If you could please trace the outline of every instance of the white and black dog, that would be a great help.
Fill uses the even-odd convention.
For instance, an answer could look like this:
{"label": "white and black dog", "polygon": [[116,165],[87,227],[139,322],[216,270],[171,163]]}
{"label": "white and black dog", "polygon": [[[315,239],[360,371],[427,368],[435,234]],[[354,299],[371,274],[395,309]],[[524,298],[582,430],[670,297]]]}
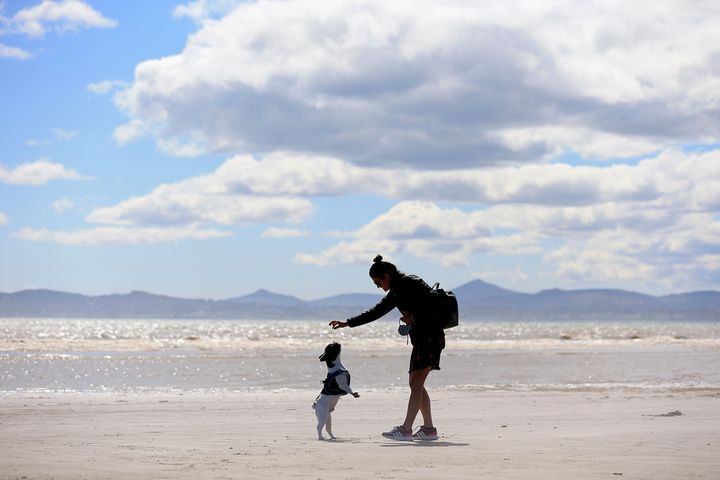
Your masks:
{"label": "white and black dog", "polygon": [[328,373],[326,378],[323,382],[324,386],[313,405],[318,422],[317,426],[318,440],[325,440],[322,434],[322,429],[324,425],[331,440],[336,438],[332,432],[332,423],[331,412],[333,412],[341,396],[350,394],[357,398],[359,397],[359,393],[353,392],[350,386],[350,373],[343,365],[340,358],[341,345],[335,342],[326,346],[324,353],[319,358],[320,361],[325,361],[328,368]]}

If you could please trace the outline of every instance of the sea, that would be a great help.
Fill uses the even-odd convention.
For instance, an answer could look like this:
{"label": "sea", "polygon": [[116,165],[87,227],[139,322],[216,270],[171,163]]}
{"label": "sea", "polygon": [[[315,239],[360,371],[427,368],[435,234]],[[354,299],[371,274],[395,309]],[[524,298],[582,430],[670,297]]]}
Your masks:
{"label": "sea", "polygon": [[[352,387],[359,392],[406,389],[411,345],[397,333],[398,320],[383,319],[360,327],[331,330],[326,321],[288,320],[232,320],[0,318],[0,395],[63,393],[72,394],[101,393],[113,394],[278,392],[320,390],[327,366],[317,359],[328,343],[336,341],[342,344],[342,361],[352,374]],[[606,320],[587,322],[504,322],[464,321],[460,326],[447,330],[440,371],[430,373],[426,386],[432,390],[581,392],[585,391],[698,392],[720,393],[720,322],[617,322]]]}

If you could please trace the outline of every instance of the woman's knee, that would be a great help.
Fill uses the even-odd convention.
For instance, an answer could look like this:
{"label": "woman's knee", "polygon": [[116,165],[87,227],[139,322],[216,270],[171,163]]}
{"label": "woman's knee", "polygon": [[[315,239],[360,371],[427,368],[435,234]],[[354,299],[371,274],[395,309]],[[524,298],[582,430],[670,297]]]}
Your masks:
{"label": "woman's knee", "polygon": [[424,384],[430,369],[429,368],[421,370],[413,371],[409,377],[409,385],[412,390],[416,390],[420,392],[424,391]]}

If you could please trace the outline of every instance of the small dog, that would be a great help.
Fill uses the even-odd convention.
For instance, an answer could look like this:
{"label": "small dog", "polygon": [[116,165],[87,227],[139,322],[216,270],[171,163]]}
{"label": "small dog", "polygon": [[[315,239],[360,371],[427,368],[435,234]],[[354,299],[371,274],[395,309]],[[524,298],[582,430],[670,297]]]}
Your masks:
{"label": "small dog", "polygon": [[333,412],[341,396],[350,394],[357,398],[359,397],[359,393],[353,392],[350,386],[350,374],[340,361],[341,344],[334,342],[326,346],[324,353],[319,358],[320,361],[325,361],[328,367],[328,373],[326,378],[323,382],[324,386],[313,405],[318,422],[317,426],[318,440],[325,440],[322,434],[322,429],[324,425],[329,436],[331,440],[336,438],[332,432],[332,423],[331,412]]}

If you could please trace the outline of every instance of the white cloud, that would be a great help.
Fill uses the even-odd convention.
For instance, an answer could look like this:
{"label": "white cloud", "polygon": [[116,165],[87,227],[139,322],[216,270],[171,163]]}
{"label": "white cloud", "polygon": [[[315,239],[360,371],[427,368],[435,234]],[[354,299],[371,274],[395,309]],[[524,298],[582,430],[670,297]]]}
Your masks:
{"label": "white cloud", "polygon": [[175,7],[173,14],[176,17],[188,17],[199,23],[210,18],[226,13],[244,0],[195,0],[186,4],[182,4]]}
{"label": "white cloud", "polygon": [[82,180],[86,178],[74,170],[67,168],[61,164],[52,162],[45,160],[39,160],[31,163],[22,164],[14,168],[6,168],[0,164],[0,182],[19,185],[41,185],[57,179],[72,180]]}
{"label": "white cloud", "polygon": [[10,58],[23,60],[27,59],[32,58],[32,55],[27,51],[17,47],[10,46],[0,43],[0,58]]}
{"label": "white cloud", "polygon": [[226,180],[219,170],[213,174],[194,178],[173,184],[161,185],[146,195],[129,199],[111,207],[97,208],[87,218],[88,222],[122,225],[187,225],[199,222],[226,225],[255,223],[269,221],[282,221],[297,222],[306,218],[312,212],[312,203],[306,199],[280,195],[272,196],[258,196],[242,194],[235,194],[227,192],[224,184]]}
{"label": "white cloud", "polygon": [[139,139],[140,138],[145,135],[148,129],[147,122],[144,122],[138,119],[132,119],[131,121],[115,128],[113,132],[113,138],[118,144],[123,145]]}
{"label": "white cloud", "polygon": [[676,150],[668,150],[635,165],[577,166],[553,164],[473,169],[416,171],[411,169],[362,168],[335,158],[277,152],[260,159],[245,155],[229,158],[211,177],[216,192],[268,196],[278,195],[299,197],[338,196],[356,193],[370,193],[395,200],[427,200],[476,204],[524,203],[542,205],[577,206],[629,201],[644,202],[651,207],[653,202],[672,202],[676,208],[713,208],[720,205],[719,181],[720,150],[697,154],[685,154]]}
{"label": "white cloud", "polygon": [[4,225],[8,223],[9,221],[8,217],[4,214],[1,211],[0,213],[0,225]]}
{"label": "white cloud", "polygon": [[190,142],[181,142],[177,140],[162,140],[158,140],[158,146],[160,150],[171,155],[183,157],[195,157],[203,154],[205,150],[201,145]]}
{"label": "white cloud", "polygon": [[587,158],[603,160],[602,159],[617,157],[632,157],[639,156],[660,148],[661,144],[654,137],[630,136],[618,133],[606,132],[585,127],[563,126],[536,126],[538,127],[510,128],[492,134],[498,138],[511,149],[521,151],[534,145],[544,145],[547,160],[569,148]]}
{"label": "white cloud", "polygon": [[[340,158],[359,165],[433,168],[485,166],[505,162],[536,162],[559,151],[576,151],[598,159],[646,154],[682,142],[703,142],[720,136],[720,86],[716,61],[720,52],[720,6],[705,2],[690,9],[682,0],[660,0],[650,4],[614,5],[600,0],[574,3],[522,1],[489,5],[458,0],[335,2],[311,0],[300,2],[243,2],[218,20],[204,21],[179,54],[139,63],[132,85],[114,98],[118,106],[129,115],[131,135],[115,132],[125,142],[145,133],[167,143],[193,136],[193,143],[209,151],[256,153],[286,150]],[[197,1],[177,7],[176,14],[206,19],[212,6],[233,4]]]}
{"label": "white cloud", "polygon": [[97,95],[103,95],[109,93],[118,89],[127,87],[128,83],[124,81],[112,80],[105,80],[97,82],[91,83],[86,86],[87,91]]}
{"label": "white cloud", "polygon": [[[717,214],[720,204],[720,149],[698,154],[669,150],[636,164],[601,167],[549,165],[448,172],[402,172],[397,191],[382,183],[374,184],[389,197],[414,195],[414,199],[422,198],[422,192],[435,192],[430,197],[442,201],[465,199],[467,204],[461,209],[418,200],[402,201],[333,245],[318,252],[304,252],[296,255],[296,262],[319,265],[364,264],[377,252],[404,253],[446,265],[472,265],[480,255],[510,256],[543,254],[543,269],[562,279],[582,284],[616,284],[620,282],[639,282],[664,288],[690,288],[717,283],[720,279],[720,225]],[[471,192],[475,192],[479,201],[471,202]],[[483,271],[487,279],[496,270]],[[439,183],[449,188],[432,189]],[[500,271],[497,275],[509,275],[514,272]],[[466,188],[460,188],[460,182],[466,182]]]}
{"label": "white cloud", "polygon": [[354,232],[352,241],[344,241],[318,254],[300,254],[295,258],[298,262],[320,265],[364,263],[379,251],[391,253],[406,252],[422,258],[430,259],[446,265],[466,265],[474,253],[483,252],[505,255],[539,253],[537,232],[518,233],[514,232],[498,235],[493,231],[501,223],[504,227],[508,220],[499,218],[487,210],[467,212],[452,208],[442,208],[431,202],[400,202],[386,212]]}
{"label": "white cloud", "polygon": [[190,239],[201,240],[226,237],[231,233],[212,229],[205,230],[192,227],[186,228],[138,228],[116,227],[98,227],[98,228],[70,231],[53,231],[45,229],[35,229],[25,228],[15,234],[17,238],[38,242],[55,243],[66,245],[83,246],[116,245],[135,245],[167,243]]}
{"label": "white cloud", "polygon": [[[461,216],[454,223],[456,230],[466,229],[474,235],[474,223],[491,228],[514,228],[518,225],[555,235],[608,228],[657,228],[677,221],[686,210],[713,212],[720,204],[720,150],[693,155],[671,150],[633,165],[618,165],[599,167],[556,164],[442,171],[387,170],[358,167],[333,158],[302,155],[279,152],[259,160],[247,155],[230,158],[212,173],[158,187],[148,194],[126,200],[115,206],[96,209],[87,219],[92,222],[121,224],[188,223],[199,221],[229,224],[274,220],[301,221],[311,212],[310,197],[368,193],[395,200],[449,202],[493,207],[477,211],[474,217],[460,211],[453,213],[435,211],[438,222],[448,214]],[[437,235],[457,236],[457,232],[441,231]],[[405,236],[417,236],[417,232],[409,229]]]}
{"label": "white cloud", "polygon": [[82,0],[43,0],[40,4],[20,10],[14,16],[12,20],[17,30],[22,33],[32,36],[43,36],[48,29],[61,32],[69,30],[73,31],[85,28],[113,28],[117,26],[117,22],[104,16]]}
{"label": "white cloud", "polygon": [[558,277],[572,280],[578,283],[632,281],[661,285],[667,288],[693,287],[699,283],[716,284],[720,275],[720,223],[710,215],[694,214],[673,225],[657,231],[654,236],[644,232],[622,229],[598,232],[593,235],[569,240],[566,244],[546,254],[546,260],[555,265]]}
{"label": "white cloud", "polygon": [[[277,152],[259,159],[244,154],[233,157],[208,174],[157,187],[147,194],[92,211],[86,221],[113,225],[153,227],[200,225],[239,225],[251,223],[301,222],[311,216],[314,197],[368,194],[399,202],[355,230],[315,235],[337,238],[337,243],[317,252],[298,252],[296,262],[319,265],[365,263],[379,251],[389,254],[406,254],[446,265],[472,266],[483,255],[511,257],[543,254],[543,268],[564,279],[603,282],[639,281],[662,277],[677,286],[701,275],[712,279],[718,263],[716,214],[720,205],[720,149],[699,153],[668,150],[632,165],[579,166],[552,164],[440,171],[392,170],[359,167],[335,158]],[[296,237],[311,234],[301,228],[272,228],[265,230],[262,237]],[[523,271],[510,272],[492,267],[485,271],[520,279]]]}
{"label": "white cloud", "polygon": [[383,239],[377,239],[376,241],[362,240],[363,239],[352,242],[346,242],[344,241],[317,254],[301,253],[296,254],[294,259],[297,263],[321,266],[326,266],[358,264],[367,264],[368,260],[373,258],[379,252],[383,252],[384,256],[397,252],[399,249],[397,243]]}
{"label": "white cloud", "polygon": [[275,228],[270,228],[261,234],[262,237],[275,238],[293,238],[306,237],[310,235],[308,231],[303,230],[299,229],[283,228]]}
{"label": "white cloud", "polygon": [[61,214],[69,209],[74,207],[74,203],[69,197],[65,196],[53,202],[51,206],[56,213]]}
{"label": "white cloud", "polygon": [[[228,160],[217,170],[216,175],[223,180],[223,188],[231,192],[244,192],[260,195],[268,195],[279,194],[301,196],[334,195],[343,195],[350,192],[379,190],[386,186],[391,174],[380,169],[362,169],[334,158],[281,152],[277,152],[258,160],[249,155],[236,156]],[[382,182],[376,186],[375,182]]]}
{"label": "white cloud", "polygon": [[[696,213],[656,222],[651,211],[648,219],[630,203],[605,209],[600,206],[567,208],[524,205],[500,205],[482,210],[466,212],[451,208],[443,208],[428,202],[402,202],[354,232],[352,238],[315,253],[299,253],[295,258],[296,262],[324,266],[346,264],[365,264],[378,252],[393,254],[405,253],[445,265],[471,266],[476,255],[510,256],[543,254],[544,269],[562,279],[580,284],[634,282],[667,288],[692,287],[700,282],[708,284],[716,283],[720,274],[720,222],[714,219],[714,213]],[[511,278],[515,281],[522,280],[526,273],[521,269],[514,271],[483,271],[482,278]]]}
{"label": "white cloud", "polygon": [[579,284],[595,282],[618,281],[634,281],[643,282],[656,277],[659,272],[652,266],[644,263],[639,258],[617,252],[611,252],[604,249],[599,250],[590,246],[583,245],[576,249],[572,248],[563,248],[550,253],[546,258],[557,265],[557,277],[571,280]]}

